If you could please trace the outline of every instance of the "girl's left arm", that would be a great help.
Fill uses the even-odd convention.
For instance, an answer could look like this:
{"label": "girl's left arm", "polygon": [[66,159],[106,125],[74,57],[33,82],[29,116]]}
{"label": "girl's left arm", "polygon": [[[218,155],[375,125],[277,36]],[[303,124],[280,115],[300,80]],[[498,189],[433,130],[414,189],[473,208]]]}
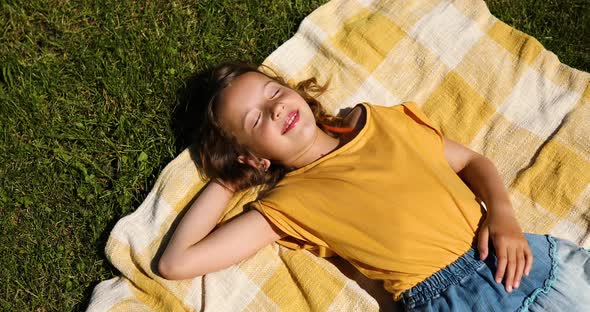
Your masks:
{"label": "girl's left arm", "polygon": [[530,248],[517,220],[508,195],[499,172],[491,161],[486,157],[452,140],[444,138],[444,154],[449,164],[457,174],[485,204],[487,209],[486,217],[479,229],[478,240],[478,249],[482,260],[488,256],[488,239],[492,240],[497,259],[497,270],[495,276],[496,280],[499,284],[505,278],[506,291],[511,292],[513,288],[518,288],[523,273],[527,276],[532,266],[533,258]]}

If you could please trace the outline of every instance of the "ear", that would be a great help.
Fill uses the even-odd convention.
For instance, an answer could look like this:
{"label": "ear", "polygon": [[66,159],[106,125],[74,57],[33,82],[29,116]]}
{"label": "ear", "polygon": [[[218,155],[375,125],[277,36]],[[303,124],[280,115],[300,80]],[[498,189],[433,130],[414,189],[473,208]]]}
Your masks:
{"label": "ear", "polygon": [[252,167],[263,171],[267,171],[271,164],[271,163],[268,159],[262,158],[256,158],[251,156],[247,156],[242,155],[238,156],[238,162],[250,165]]}

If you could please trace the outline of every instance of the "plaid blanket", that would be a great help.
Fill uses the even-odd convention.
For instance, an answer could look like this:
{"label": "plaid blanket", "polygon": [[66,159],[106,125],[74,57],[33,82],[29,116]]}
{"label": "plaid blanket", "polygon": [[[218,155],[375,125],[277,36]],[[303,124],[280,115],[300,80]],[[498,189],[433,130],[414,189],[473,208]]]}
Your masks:
{"label": "plaid blanket", "polygon": [[[590,87],[590,75],[562,64],[534,38],[511,27],[491,15],[483,1],[332,0],[314,11],[302,21],[296,34],[270,55],[264,62],[292,83],[315,75],[321,83],[332,77],[331,89],[319,98],[333,114],[362,101],[388,106],[415,100],[445,135],[492,159],[501,173],[523,230],[535,233],[548,233],[575,241],[586,248],[590,247]],[[148,310],[253,311],[376,311],[386,303],[379,301],[357,282],[346,275],[318,251],[292,250],[276,243],[263,248],[254,256],[230,268],[190,280],[169,282],[155,275],[154,258],[173,222],[206,183],[198,175],[187,149],[166,166],[146,199],[135,212],[121,219],[113,229],[106,247],[106,256],[122,275],[102,282],[95,287],[88,311]],[[255,189],[236,195],[219,221],[226,221],[241,211],[243,205],[255,198]]]}

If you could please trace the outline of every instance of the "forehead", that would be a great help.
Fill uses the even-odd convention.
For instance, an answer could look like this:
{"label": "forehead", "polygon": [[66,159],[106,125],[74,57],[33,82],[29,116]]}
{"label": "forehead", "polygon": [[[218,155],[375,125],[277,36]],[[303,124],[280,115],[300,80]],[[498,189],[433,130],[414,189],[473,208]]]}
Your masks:
{"label": "forehead", "polygon": [[238,97],[242,100],[246,100],[254,94],[258,93],[258,89],[252,89],[257,86],[261,88],[261,84],[271,79],[264,75],[257,72],[248,72],[243,74],[236,78],[224,89],[220,92],[223,101],[227,101],[232,99]]}

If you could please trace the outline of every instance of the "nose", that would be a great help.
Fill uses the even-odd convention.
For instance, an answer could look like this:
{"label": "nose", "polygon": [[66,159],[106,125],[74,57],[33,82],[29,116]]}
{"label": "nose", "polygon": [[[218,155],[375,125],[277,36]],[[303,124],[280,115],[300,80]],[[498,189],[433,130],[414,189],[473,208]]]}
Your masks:
{"label": "nose", "polygon": [[284,105],[280,103],[276,103],[272,109],[272,115],[274,120],[275,120],[279,119],[284,109]]}

